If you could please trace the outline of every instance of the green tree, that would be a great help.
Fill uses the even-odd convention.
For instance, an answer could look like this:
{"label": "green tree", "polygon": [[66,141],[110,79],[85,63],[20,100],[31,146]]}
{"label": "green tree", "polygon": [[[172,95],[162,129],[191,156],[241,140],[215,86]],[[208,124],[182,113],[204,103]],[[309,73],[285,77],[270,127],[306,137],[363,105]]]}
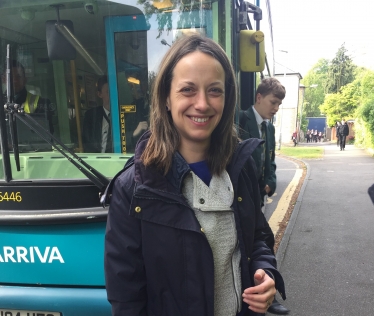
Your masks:
{"label": "green tree", "polygon": [[366,148],[374,148],[374,72],[366,69],[362,69],[358,75],[358,79],[359,79],[361,83],[361,87],[360,96],[361,96],[360,105],[356,111],[355,124],[355,143],[362,146]]}
{"label": "green tree", "polygon": [[344,42],[337,52],[336,55],[329,65],[326,84],[326,93],[338,93],[341,87],[342,87],[353,81],[356,77],[354,76],[356,67],[353,63],[351,57],[347,54],[348,50],[347,52]]}
{"label": "green tree", "polygon": [[306,87],[304,94],[303,117],[316,117],[321,116],[321,113],[319,107],[324,102],[325,94],[325,89],[327,78],[329,60],[325,59],[320,59],[305,76],[301,83]]}
{"label": "green tree", "polygon": [[374,95],[374,71],[369,70],[365,69],[358,75],[358,78],[361,82],[361,93],[362,101],[366,101],[368,99],[372,99]]}
{"label": "green tree", "polygon": [[341,121],[343,118],[347,120],[355,118],[355,114],[361,100],[361,79],[356,79],[356,80],[342,87],[338,93],[327,94],[325,98],[324,102],[320,107],[321,112],[326,114],[327,118],[327,124],[330,126],[334,126],[337,121]]}
{"label": "green tree", "polygon": [[341,95],[336,93],[332,93],[334,94],[327,94],[325,98],[324,102],[320,107],[321,112],[325,113],[327,118],[327,125],[330,126],[334,126],[336,122],[337,121],[341,121],[340,106],[341,108]]}

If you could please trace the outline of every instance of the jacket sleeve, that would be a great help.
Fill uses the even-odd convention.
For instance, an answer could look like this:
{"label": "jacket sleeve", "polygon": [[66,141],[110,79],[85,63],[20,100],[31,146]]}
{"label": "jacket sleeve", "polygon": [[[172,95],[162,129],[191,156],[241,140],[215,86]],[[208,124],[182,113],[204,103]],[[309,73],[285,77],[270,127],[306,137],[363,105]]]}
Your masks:
{"label": "jacket sleeve", "polygon": [[269,197],[273,195],[276,189],[276,173],[275,152],[275,130],[272,124],[269,127],[269,145],[270,165],[270,169],[268,175],[266,179],[266,183],[270,188],[271,190],[268,195]]}
{"label": "jacket sleeve", "polygon": [[135,169],[131,168],[118,178],[114,184],[108,216],[105,240],[105,269],[106,287],[108,300],[112,306],[112,316],[147,316],[147,302],[146,277],[142,255],[141,232],[141,225],[139,220],[130,215],[130,210],[131,198],[134,186],[134,182],[129,175]]}
{"label": "jacket sleeve", "polygon": [[269,240],[269,234],[272,233],[270,228],[267,224],[259,228],[256,229],[255,238],[253,248],[250,268],[251,270],[251,275],[253,275],[258,269],[262,269],[270,271],[274,277],[275,286],[281,295],[283,299],[286,299],[285,290],[285,286],[284,281],[281,275],[277,269],[277,264],[275,256],[271,249],[268,247],[267,243]]}
{"label": "jacket sleeve", "polygon": [[281,275],[277,269],[277,263],[273,249],[274,249],[274,235],[261,209],[259,188],[257,184],[257,180],[255,176],[250,176],[253,172],[255,166],[254,162],[251,158],[247,164],[246,170],[253,170],[247,174],[251,183],[249,187],[252,187],[252,197],[255,213],[256,214],[254,240],[251,256],[250,272],[253,276],[257,269],[262,269],[270,271],[274,277],[275,285],[284,300],[286,298],[284,281]]}

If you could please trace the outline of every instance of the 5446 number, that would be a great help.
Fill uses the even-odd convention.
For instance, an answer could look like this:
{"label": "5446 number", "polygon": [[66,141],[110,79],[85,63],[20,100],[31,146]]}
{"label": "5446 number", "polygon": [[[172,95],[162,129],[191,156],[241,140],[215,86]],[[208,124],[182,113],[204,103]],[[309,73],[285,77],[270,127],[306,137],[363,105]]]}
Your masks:
{"label": "5446 number", "polygon": [[21,193],[19,192],[0,192],[0,202],[4,202],[5,201],[9,202],[10,201],[17,202],[21,202],[22,200]]}

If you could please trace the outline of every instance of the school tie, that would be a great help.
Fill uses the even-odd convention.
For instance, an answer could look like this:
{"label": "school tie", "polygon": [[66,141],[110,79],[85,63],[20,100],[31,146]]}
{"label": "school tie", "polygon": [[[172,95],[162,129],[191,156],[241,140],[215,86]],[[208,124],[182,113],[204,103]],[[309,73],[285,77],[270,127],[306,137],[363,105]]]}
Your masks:
{"label": "school tie", "polygon": [[262,133],[261,137],[265,142],[265,143],[262,144],[262,156],[261,154],[262,162],[262,179],[264,179],[265,171],[265,165],[266,149],[266,136],[267,126],[266,121],[263,121],[261,124],[261,133]]}

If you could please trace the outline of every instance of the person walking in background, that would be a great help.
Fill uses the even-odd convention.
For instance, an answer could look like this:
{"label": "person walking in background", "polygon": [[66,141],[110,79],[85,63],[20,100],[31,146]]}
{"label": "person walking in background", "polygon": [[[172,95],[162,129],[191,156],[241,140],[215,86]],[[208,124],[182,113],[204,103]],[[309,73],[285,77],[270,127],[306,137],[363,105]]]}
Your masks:
{"label": "person walking in background", "polygon": [[313,130],[308,130],[307,136],[308,135],[310,136],[308,137],[307,138],[307,143],[311,143],[313,139]]}
{"label": "person walking in background", "polygon": [[306,139],[308,144],[310,141],[310,130],[308,128],[306,135]]}
{"label": "person walking in background", "polygon": [[341,124],[338,120],[336,123],[336,133],[337,143],[337,147],[341,146],[340,145],[340,136],[339,131]]}
{"label": "person walking in background", "polygon": [[318,142],[321,142],[323,137],[322,132],[319,132],[318,135]]}
{"label": "person walking in background", "polygon": [[[275,129],[270,120],[277,112],[285,96],[286,92],[284,87],[276,78],[268,78],[261,81],[255,93],[255,104],[251,106],[245,111],[240,111],[239,116],[239,128],[240,138],[244,140],[251,138],[257,138],[264,139],[265,143],[258,147],[253,151],[252,156],[257,166],[260,192],[263,206],[265,202],[265,196],[272,196],[276,189],[276,178],[275,147]],[[268,311],[274,314],[285,315],[290,311],[282,305],[275,298],[273,304],[269,307]],[[268,245],[273,251],[273,246]]]}
{"label": "person walking in background", "polygon": [[274,243],[274,237],[261,209],[261,201],[256,174],[256,166],[250,155],[261,142],[258,138],[240,142],[234,127],[236,99],[236,86],[235,75],[229,59],[222,48],[212,40],[194,33],[179,38],[171,47],[163,58],[154,82],[150,116],[150,129],[142,135],[137,144],[134,157],[129,160],[124,169],[114,178],[103,199],[110,199],[105,241],[105,267],[106,289],[113,316],[135,316],[144,315],[175,316],[179,315],[192,316],[253,316],[265,313],[271,304],[277,287],[284,297],[284,285],[282,277],[276,268],[276,258],[265,242],[270,238]]}
{"label": "person walking in background", "polygon": [[297,144],[297,131],[294,131],[292,135],[292,140],[294,144],[294,148]]}
{"label": "person walking in background", "polygon": [[349,129],[348,125],[344,119],[342,119],[341,124],[341,125],[339,128],[339,135],[340,147],[340,151],[345,150],[346,137],[349,135]]}
{"label": "person walking in background", "polygon": [[318,131],[316,130],[314,130],[313,135],[313,142],[317,142]]}

